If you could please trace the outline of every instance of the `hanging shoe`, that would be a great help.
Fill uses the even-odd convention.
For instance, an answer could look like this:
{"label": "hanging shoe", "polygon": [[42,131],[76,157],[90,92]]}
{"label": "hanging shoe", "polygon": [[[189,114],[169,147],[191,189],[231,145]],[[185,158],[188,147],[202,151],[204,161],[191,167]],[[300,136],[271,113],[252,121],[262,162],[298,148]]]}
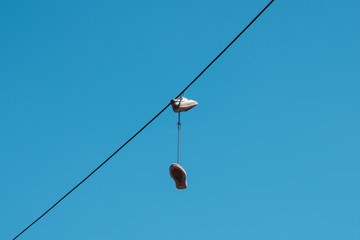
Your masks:
{"label": "hanging shoe", "polygon": [[186,171],[178,164],[175,163],[171,165],[169,170],[170,174],[170,175],[174,180],[176,184],[176,188],[179,189],[183,189],[187,188]]}
{"label": "hanging shoe", "polygon": [[184,97],[179,98],[181,99],[173,99],[172,98],[171,103],[173,110],[173,111],[178,113],[181,112],[185,112],[189,110],[198,105],[198,102],[193,100],[188,99]]}

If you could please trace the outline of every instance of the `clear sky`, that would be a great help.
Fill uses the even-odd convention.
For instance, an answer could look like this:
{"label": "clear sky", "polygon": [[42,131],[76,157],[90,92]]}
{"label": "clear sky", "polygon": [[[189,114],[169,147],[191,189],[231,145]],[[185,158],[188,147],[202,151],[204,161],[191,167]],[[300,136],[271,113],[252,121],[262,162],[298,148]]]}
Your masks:
{"label": "clear sky", "polygon": [[[276,0],[249,30],[184,95],[198,101],[200,105],[183,115],[183,165],[188,174],[188,190],[177,190],[167,170],[176,159],[177,117],[170,108],[101,169],[19,239],[54,240],[179,239],[314,240],[360,240],[360,147],[360,62],[359,1],[308,0],[302,1],[284,1]],[[250,21],[269,2],[264,0],[132,1],[67,1],[20,1],[0,0],[0,182],[0,239],[11,239],[95,168],[184,88]]]}

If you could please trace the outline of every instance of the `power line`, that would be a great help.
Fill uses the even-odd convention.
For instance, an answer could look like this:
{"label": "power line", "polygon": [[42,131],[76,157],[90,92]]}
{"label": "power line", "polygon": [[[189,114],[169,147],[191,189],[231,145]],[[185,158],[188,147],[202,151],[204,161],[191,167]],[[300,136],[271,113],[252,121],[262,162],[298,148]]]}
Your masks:
{"label": "power line", "polygon": [[[13,240],[17,239],[21,235],[33,225],[43,217],[57,205],[83,183],[98,170],[106,163],[116,154],[132,140],[140,133],[151,123],[169,107],[171,103],[169,103],[158,113],[148,122],[130,138],[120,147],[103,162],[88,175],[69,191],[47,210],[40,216],[13,238]],[[194,80],[187,85],[175,98],[179,97],[196,81],[229,47],[245,32],[256,20],[275,0],[271,0],[261,12],[259,12],[257,16],[238,34],[220,53],[201,71],[199,75],[196,76]]]}

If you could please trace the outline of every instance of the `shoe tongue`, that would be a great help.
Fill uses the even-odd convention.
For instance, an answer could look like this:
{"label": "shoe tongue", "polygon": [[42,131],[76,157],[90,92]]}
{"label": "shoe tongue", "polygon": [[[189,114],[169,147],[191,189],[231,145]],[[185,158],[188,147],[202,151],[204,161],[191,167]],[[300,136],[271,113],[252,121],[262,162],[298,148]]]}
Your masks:
{"label": "shoe tongue", "polygon": [[183,176],[183,171],[182,173],[181,169],[177,168],[174,168],[172,171],[173,176],[178,179],[181,179]]}

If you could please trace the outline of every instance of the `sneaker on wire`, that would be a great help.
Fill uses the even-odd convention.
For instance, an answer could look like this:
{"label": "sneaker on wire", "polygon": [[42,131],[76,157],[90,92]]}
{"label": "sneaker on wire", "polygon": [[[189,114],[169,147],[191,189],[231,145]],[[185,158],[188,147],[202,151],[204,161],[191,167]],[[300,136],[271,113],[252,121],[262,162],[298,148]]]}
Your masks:
{"label": "sneaker on wire", "polygon": [[169,170],[170,174],[170,176],[174,179],[176,186],[177,189],[183,189],[187,188],[186,172],[185,171],[179,164],[175,163],[171,165]]}
{"label": "sneaker on wire", "polygon": [[193,100],[188,99],[184,97],[179,98],[181,99],[173,99],[172,98],[171,103],[173,110],[173,111],[178,113],[181,112],[185,112],[189,110],[198,105],[198,102]]}

